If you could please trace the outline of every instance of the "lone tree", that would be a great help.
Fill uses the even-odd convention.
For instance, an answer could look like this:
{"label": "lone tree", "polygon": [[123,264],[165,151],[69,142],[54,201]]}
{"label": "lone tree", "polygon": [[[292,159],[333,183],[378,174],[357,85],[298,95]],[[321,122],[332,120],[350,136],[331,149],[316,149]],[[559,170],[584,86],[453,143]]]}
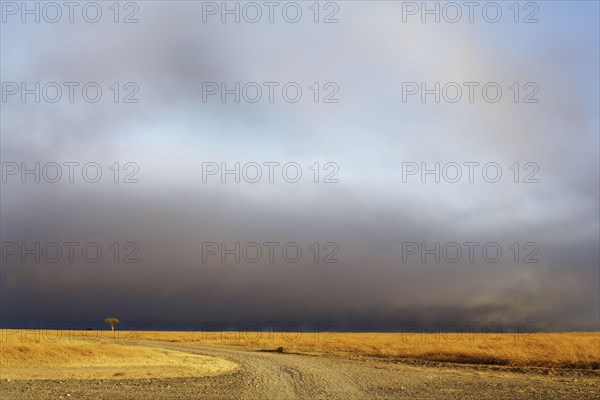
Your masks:
{"label": "lone tree", "polygon": [[114,333],[115,327],[115,325],[119,324],[119,319],[115,317],[109,317],[107,318],[103,321],[111,326],[111,329]]}

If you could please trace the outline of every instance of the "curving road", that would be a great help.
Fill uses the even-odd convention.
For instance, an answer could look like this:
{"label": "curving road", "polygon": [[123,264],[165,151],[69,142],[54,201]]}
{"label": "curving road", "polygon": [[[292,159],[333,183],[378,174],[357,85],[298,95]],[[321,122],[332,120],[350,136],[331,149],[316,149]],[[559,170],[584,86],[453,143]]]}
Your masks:
{"label": "curving road", "polygon": [[366,358],[362,359],[249,351],[230,348],[209,347],[186,344],[141,341],[133,344],[225,358],[240,364],[240,368],[234,372],[218,376],[208,377],[171,379],[63,381],[1,381],[0,398],[21,399],[80,399],[205,399],[430,399],[600,399],[599,376],[578,376],[574,374],[559,376],[525,373],[481,367],[458,366],[435,364],[424,366]]}

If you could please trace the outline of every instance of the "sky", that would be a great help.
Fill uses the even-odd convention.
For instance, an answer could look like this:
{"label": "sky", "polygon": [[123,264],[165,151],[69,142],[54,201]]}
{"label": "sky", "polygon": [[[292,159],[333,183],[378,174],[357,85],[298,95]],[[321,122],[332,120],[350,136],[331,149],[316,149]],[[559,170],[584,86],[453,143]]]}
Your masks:
{"label": "sky", "polygon": [[517,16],[510,2],[478,3],[469,22],[469,10],[458,2],[461,18],[443,3],[426,3],[440,9],[440,18],[422,13],[421,2],[362,1],[277,3],[269,23],[269,9],[261,3],[227,2],[229,8],[240,7],[240,22],[222,10],[221,2],[149,1],[122,3],[117,16],[109,1],[74,9],[71,23],[65,6],[60,15],[38,3],[40,20],[22,11],[20,2],[3,2],[0,44],[2,180],[0,198],[2,257],[0,276],[2,323],[29,327],[97,323],[113,315],[139,329],[200,329],[214,322],[223,326],[332,327],[338,330],[392,331],[475,325],[480,329],[499,327],[504,333],[525,325],[537,331],[598,331],[600,321],[599,226],[599,3],[592,1],[520,2]]}

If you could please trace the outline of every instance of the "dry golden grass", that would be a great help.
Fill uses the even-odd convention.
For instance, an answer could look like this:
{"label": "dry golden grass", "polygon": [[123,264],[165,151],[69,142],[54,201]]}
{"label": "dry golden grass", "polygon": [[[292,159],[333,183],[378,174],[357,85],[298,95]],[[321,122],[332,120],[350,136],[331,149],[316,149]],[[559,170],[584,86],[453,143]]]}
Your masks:
{"label": "dry golden grass", "polygon": [[213,357],[194,355],[187,353],[137,346],[86,340],[80,336],[70,336],[65,332],[55,331],[36,336],[33,332],[23,336],[19,334],[13,335],[0,330],[1,337],[0,348],[0,379],[52,379],[69,378],[74,379],[97,378],[107,379],[118,378],[180,377],[212,375],[233,370],[237,367],[234,363]]}
{"label": "dry golden grass", "polygon": [[410,358],[434,361],[528,367],[600,369],[600,333],[538,333],[531,335],[503,334],[499,335],[471,334],[458,334],[356,333],[336,333],[226,332],[136,332],[135,337],[141,340],[146,340],[233,346],[240,346],[256,350],[275,350],[282,347],[284,352],[315,353],[329,353],[376,356],[390,358]]}
{"label": "dry golden grass", "polygon": [[[540,333],[532,335],[434,334],[372,333],[225,332],[116,332],[116,338],[108,331],[43,331],[36,336],[32,331],[0,331],[0,377],[4,379],[113,378],[177,377],[211,375],[236,369],[235,364],[225,360],[154,348],[130,345],[125,341],[157,341],[215,346],[240,347],[253,350],[283,351],[287,353],[326,354],[360,356],[374,356],[395,359],[405,358],[460,363],[497,365],[516,367],[570,368],[600,370],[600,333]],[[97,341],[98,336],[105,340]]]}

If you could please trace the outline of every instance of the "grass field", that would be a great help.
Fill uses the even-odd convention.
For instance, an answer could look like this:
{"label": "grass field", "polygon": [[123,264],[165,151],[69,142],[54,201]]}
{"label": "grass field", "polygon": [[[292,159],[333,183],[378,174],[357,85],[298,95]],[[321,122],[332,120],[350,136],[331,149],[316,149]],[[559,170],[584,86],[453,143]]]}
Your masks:
{"label": "grass field", "polygon": [[241,347],[251,350],[276,351],[291,353],[373,356],[394,359],[404,358],[446,362],[526,367],[600,369],[600,333],[540,333],[528,336],[508,334],[488,336],[482,334],[460,335],[381,333],[219,332],[116,332],[116,337],[109,331],[1,331],[0,367],[2,378],[23,379],[27,377],[51,378],[62,377],[83,378],[92,376],[133,378],[140,377],[210,375],[234,369],[236,365],[223,360],[171,351],[130,345],[126,341],[156,341],[214,346]]}
{"label": "grass field", "polygon": [[[0,349],[0,379],[74,379],[97,378],[110,379],[151,378],[158,377],[162,378],[212,375],[236,369],[236,364],[213,357],[195,355],[174,351],[121,344],[84,340],[80,335],[72,336],[56,331],[37,336],[33,334],[24,335],[6,335],[3,331]],[[104,337],[109,337],[108,332],[104,332]]]}
{"label": "grass field", "polygon": [[135,337],[141,340],[150,340],[191,343],[207,345],[241,346],[257,350],[280,350],[285,352],[314,353],[329,353],[376,356],[390,358],[409,358],[435,361],[529,367],[600,369],[600,333],[538,333],[531,335],[502,334],[498,335],[472,334],[448,334],[366,333],[305,333],[293,332],[287,333],[273,332],[136,332]]}

